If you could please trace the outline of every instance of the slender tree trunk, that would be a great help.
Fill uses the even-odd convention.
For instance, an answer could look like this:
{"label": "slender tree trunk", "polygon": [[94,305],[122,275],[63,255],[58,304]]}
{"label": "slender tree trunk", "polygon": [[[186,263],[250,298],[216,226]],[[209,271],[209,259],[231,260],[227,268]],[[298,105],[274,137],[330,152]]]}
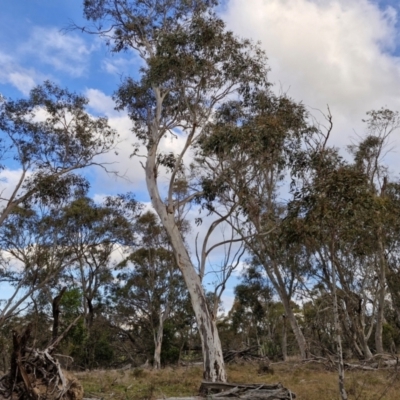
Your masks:
{"label": "slender tree trunk", "polygon": [[88,296],[86,296],[87,303],[87,307],[88,311],[86,316],[85,317],[86,327],[90,330],[91,326],[92,328],[94,317],[94,310],[92,300],[92,298]]}
{"label": "slender tree trunk", "polygon": [[376,353],[380,354],[384,353],[382,335],[383,330],[384,312],[384,306],[386,290],[385,291],[386,281],[386,262],[384,253],[384,249],[382,241],[382,235],[381,226],[379,226],[378,233],[379,259],[379,269],[378,278],[379,284],[378,297],[378,301],[376,319],[375,341]]}
{"label": "slender tree trunk", "polygon": [[196,318],[198,330],[201,338],[203,358],[203,377],[205,381],[218,382],[216,381],[226,382],[227,378],[225,368],[221,344],[218,333],[215,318],[208,308],[206,298],[199,275],[198,275],[190,258],[181,234],[175,220],[173,205],[169,204],[167,207],[161,200],[157,185],[156,146],[152,146],[148,151],[146,163],[146,181],[149,194],[154,208],[158,214],[168,234],[178,266],[181,271],[190,295],[192,305]]}
{"label": "slender tree trunk", "polygon": [[305,338],[302,332],[288,300],[286,297],[283,302],[285,309],[285,311],[293,332],[295,336],[297,343],[299,347],[301,358],[304,360],[308,358],[308,354],[307,343]]}
{"label": "slender tree trunk", "polygon": [[386,281],[387,281],[389,293],[390,293],[391,301],[392,306],[395,312],[396,318],[396,324],[399,329],[400,327],[400,294],[399,290],[400,286],[400,277],[399,273],[394,270],[388,269],[387,277]]}
{"label": "slender tree trunk", "polygon": [[52,340],[53,340],[57,339],[58,335],[59,322],[60,308],[60,304],[62,297],[64,294],[67,288],[63,287],[58,295],[53,299],[52,306],[53,321],[52,336]]}
{"label": "slender tree trunk", "polygon": [[344,366],[342,345],[341,338],[341,328],[339,316],[338,304],[336,284],[336,269],[334,259],[334,246],[332,241],[331,248],[331,282],[332,286],[333,308],[333,313],[336,341],[338,361],[338,383],[340,396],[342,400],[347,400],[348,398],[347,393],[345,387],[345,375]]}
{"label": "slender tree trunk", "polygon": [[282,349],[283,361],[287,361],[287,320],[286,315],[283,315],[282,317],[283,321],[282,330]]}
{"label": "slender tree trunk", "polygon": [[304,360],[308,358],[308,354],[307,343],[305,338],[299,326],[290,304],[290,299],[287,293],[285,285],[281,275],[276,265],[273,272],[266,265],[265,267],[267,274],[278,293],[285,309],[286,316],[289,321],[292,330],[295,336],[300,352],[301,358]]}
{"label": "slender tree trunk", "polygon": [[361,340],[361,343],[363,354],[365,358],[366,359],[370,359],[374,356],[373,355],[368,345],[368,342],[365,336],[364,332],[360,332],[360,334],[359,336]]}
{"label": "slender tree trunk", "polygon": [[164,324],[169,315],[170,311],[170,304],[168,300],[164,311],[162,313],[160,309],[159,322],[159,324],[155,338],[155,344],[154,361],[153,368],[156,369],[160,369],[161,367],[161,355],[163,336],[163,332]]}
{"label": "slender tree trunk", "polygon": [[345,324],[344,327],[348,332],[348,337],[352,344],[352,346],[360,357],[364,357],[365,359],[369,359],[373,356],[369,348],[367,339],[365,333],[364,325],[363,324],[364,318],[363,313],[364,311],[361,306],[359,312],[353,307],[355,306],[350,306],[351,313],[346,309],[353,303],[348,302],[345,309],[346,317],[350,322],[348,325],[347,329]]}
{"label": "slender tree trunk", "polygon": [[160,369],[161,367],[161,352],[162,348],[163,332],[163,325],[162,316],[160,316],[160,323],[158,328],[157,331],[155,339],[155,345],[154,358],[153,369]]}

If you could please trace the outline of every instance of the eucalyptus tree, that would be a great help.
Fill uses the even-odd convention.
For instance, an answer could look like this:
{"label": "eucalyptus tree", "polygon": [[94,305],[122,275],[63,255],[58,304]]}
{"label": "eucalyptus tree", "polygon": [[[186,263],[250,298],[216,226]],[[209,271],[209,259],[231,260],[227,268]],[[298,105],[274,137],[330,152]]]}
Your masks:
{"label": "eucalyptus tree", "polygon": [[391,238],[391,230],[384,221],[390,218],[391,210],[386,206],[391,203],[385,198],[387,197],[386,188],[389,182],[388,169],[382,162],[384,157],[390,149],[388,149],[390,135],[400,127],[400,114],[384,108],[379,110],[374,110],[367,113],[368,119],[363,122],[367,122],[367,134],[359,143],[350,147],[351,152],[353,153],[355,166],[368,177],[371,192],[374,194],[374,199],[377,205],[374,216],[376,224],[374,229],[376,233],[375,240],[377,247],[376,251],[377,259],[375,263],[376,275],[378,279],[379,286],[376,311],[375,346],[378,353],[384,353],[382,337],[384,318],[384,310],[386,298],[386,290],[388,265],[387,260],[389,252],[388,249],[389,243],[394,243]]}
{"label": "eucalyptus tree", "polygon": [[74,260],[74,256],[63,240],[62,227],[60,220],[60,211],[62,204],[37,204],[33,207],[25,206],[18,206],[13,209],[0,227],[0,244],[1,248],[0,269],[0,283],[9,285],[10,294],[8,299],[4,299],[0,312],[0,326],[6,320],[19,312],[21,308],[28,307],[30,298],[34,300],[37,293],[47,291],[54,287],[63,272]]}
{"label": "eucalyptus tree", "polygon": [[386,274],[387,290],[390,295],[391,301],[391,305],[395,314],[395,319],[397,327],[400,327],[400,251],[400,221],[398,216],[400,215],[400,181],[389,181],[386,185],[384,202],[387,212],[383,227],[383,232],[385,233],[386,253],[386,257],[387,267]]}
{"label": "eucalyptus tree", "polygon": [[76,172],[86,167],[99,164],[95,157],[112,150],[117,133],[108,126],[107,119],[91,117],[85,110],[88,101],[85,97],[60,88],[48,81],[34,88],[27,99],[15,100],[0,99],[0,131],[2,135],[0,142],[0,176],[9,164],[18,175],[14,186],[1,184],[0,189],[0,226],[15,208],[21,204],[37,200],[55,202],[70,195],[70,188],[80,184],[85,186],[87,182]]}
{"label": "eucalyptus tree", "polygon": [[123,258],[136,244],[135,225],[141,206],[131,194],[105,198],[102,204],[97,204],[90,198],[83,196],[76,199],[61,209],[60,217],[63,222],[62,234],[65,246],[69,248],[75,260],[64,272],[64,279],[73,287],[78,287],[83,295],[82,306],[85,319],[86,327],[90,328],[93,322],[94,314],[94,300],[101,298],[102,293],[113,278],[112,272],[118,261],[118,257]]}
{"label": "eucalyptus tree", "polygon": [[[220,342],[216,326],[216,318],[208,308],[201,280],[191,259],[188,248],[179,229],[178,216],[179,210],[194,199],[202,195],[197,176],[190,176],[186,163],[194,144],[202,137],[215,109],[230,96],[245,95],[253,85],[266,85],[266,59],[261,50],[249,41],[236,38],[233,34],[225,29],[225,24],[216,15],[214,9],[218,1],[210,0],[84,0],[84,14],[95,26],[91,31],[105,36],[113,52],[132,51],[142,59],[143,65],[137,78],[132,77],[126,78],[114,96],[120,109],[127,109],[133,124],[132,130],[145,147],[145,160],[144,165],[147,187],[152,204],[167,232],[179,268],[188,287],[202,342],[204,365],[204,379],[212,381],[226,381],[226,375]],[[169,153],[162,153],[161,146],[163,138],[169,134],[176,135],[184,141],[181,148]],[[186,180],[190,191],[186,198],[174,198],[174,186],[177,178]],[[160,178],[164,171],[168,178]]]}
{"label": "eucalyptus tree", "polygon": [[[291,306],[291,301],[299,276],[305,273],[306,260],[300,246],[290,249],[291,245],[284,241],[283,222],[286,211],[285,204],[279,200],[279,190],[288,178],[302,175],[306,156],[305,152],[306,140],[312,139],[317,130],[308,123],[306,109],[285,96],[277,96],[271,90],[252,90],[242,101],[232,101],[226,104],[217,111],[213,124],[209,125],[206,135],[199,141],[197,161],[204,168],[203,185],[209,192],[210,203],[216,199],[236,210],[236,218],[230,223],[259,264],[263,266],[269,279],[284,305],[286,314],[297,340],[302,357],[307,358],[307,345]],[[217,209],[212,210],[217,213]]]}
{"label": "eucalyptus tree", "polygon": [[241,281],[234,289],[235,299],[230,315],[232,327],[236,332],[243,335],[243,343],[246,343],[249,348],[252,344],[251,340],[255,339],[260,355],[265,356],[264,350],[265,346],[264,336],[268,335],[268,339],[272,341],[272,336],[269,324],[273,321],[267,319],[268,306],[272,301],[273,293],[261,271],[254,266],[251,266],[244,271]]}
{"label": "eucalyptus tree", "polygon": [[118,267],[120,271],[117,277],[117,281],[112,286],[112,294],[117,312],[123,316],[123,325],[128,326],[138,324],[142,327],[142,339],[146,342],[145,335],[153,338],[154,350],[153,365],[155,370],[161,368],[161,355],[165,322],[172,316],[177,315],[186,299],[186,292],[170,245],[165,230],[154,213],[148,211],[139,217],[135,226],[141,242]]}
{"label": "eucalyptus tree", "polygon": [[370,187],[368,176],[354,165],[344,161],[339,155],[337,149],[326,148],[315,154],[311,178],[298,195],[290,204],[293,238],[297,238],[305,243],[314,260],[314,268],[316,280],[324,285],[331,295],[332,301],[332,312],[337,350],[339,374],[339,390],[342,399],[348,399],[344,384],[344,371],[342,341],[343,340],[342,329],[347,324],[352,333],[349,337],[356,348],[358,340],[362,348],[356,350],[367,358],[371,356],[367,341],[364,320],[367,304],[362,292],[372,288],[371,270],[367,268],[369,261],[377,249],[374,239],[376,224],[376,214],[380,208]]}

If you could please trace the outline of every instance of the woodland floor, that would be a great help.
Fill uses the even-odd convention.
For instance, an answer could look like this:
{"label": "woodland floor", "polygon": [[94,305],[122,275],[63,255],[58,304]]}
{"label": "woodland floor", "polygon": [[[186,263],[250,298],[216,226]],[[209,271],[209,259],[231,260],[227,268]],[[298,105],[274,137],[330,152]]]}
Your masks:
{"label": "woodland floor", "polygon": [[[83,385],[86,398],[96,398],[104,400],[150,400],[177,397],[193,396],[197,394],[202,380],[202,370],[198,365],[188,367],[168,367],[159,371],[145,370],[140,368],[128,370],[101,370],[77,373],[76,375]],[[338,400],[337,378],[336,374],[325,369],[323,365],[311,363],[305,364],[294,362],[272,364],[273,373],[258,373],[258,365],[248,363],[228,365],[228,376],[230,382],[241,383],[275,383],[280,382],[297,395],[297,400]],[[400,400],[400,371],[392,370],[362,371],[346,371],[346,388],[350,399],[369,400]]]}

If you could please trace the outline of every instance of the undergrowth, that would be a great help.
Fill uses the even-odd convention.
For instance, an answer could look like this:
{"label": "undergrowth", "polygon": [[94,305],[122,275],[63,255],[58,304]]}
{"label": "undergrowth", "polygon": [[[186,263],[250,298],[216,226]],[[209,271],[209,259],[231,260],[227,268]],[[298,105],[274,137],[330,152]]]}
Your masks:
{"label": "undergrowth", "polygon": [[[202,378],[202,370],[198,365],[188,367],[168,367],[159,371],[155,371],[138,368],[129,370],[98,370],[78,373],[77,376],[85,389],[85,397],[98,398],[104,400],[152,400],[173,397],[195,396],[198,392]],[[278,363],[273,365],[273,373],[260,373],[259,365],[246,363],[227,365],[229,382],[246,383],[275,383],[280,382],[296,394],[298,400],[338,400],[337,376],[334,372],[325,370],[323,365],[307,364],[292,361],[287,363]],[[381,370],[377,371],[346,371],[346,387],[350,400],[398,400],[400,391],[400,371],[392,370]]]}

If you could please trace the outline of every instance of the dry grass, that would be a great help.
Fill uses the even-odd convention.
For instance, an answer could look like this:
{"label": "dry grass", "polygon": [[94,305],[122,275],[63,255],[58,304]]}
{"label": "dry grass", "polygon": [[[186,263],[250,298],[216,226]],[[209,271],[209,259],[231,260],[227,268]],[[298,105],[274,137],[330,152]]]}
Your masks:
{"label": "dry grass", "polygon": [[[155,371],[139,369],[127,370],[113,370],[84,372],[77,374],[85,390],[85,397],[95,397],[107,400],[152,400],[175,396],[189,396],[196,395],[202,379],[202,371],[200,367],[192,367],[166,368],[160,371]],[[322,365],[314,364],[303,364],[293,361],[286,363],[272,365],[274,374],[258,374],[258,366],[254,364],[236,364],[228,366],[229,381],[245,383],[274,383],[279,382],[296,393],[299,400],[338,400],[337,379],[336,374],[325,370]],[[386,370],[378,371],[350,371],[346,373],[346,387],[351,400],[398,400],[400,396],[400,371]]]}

